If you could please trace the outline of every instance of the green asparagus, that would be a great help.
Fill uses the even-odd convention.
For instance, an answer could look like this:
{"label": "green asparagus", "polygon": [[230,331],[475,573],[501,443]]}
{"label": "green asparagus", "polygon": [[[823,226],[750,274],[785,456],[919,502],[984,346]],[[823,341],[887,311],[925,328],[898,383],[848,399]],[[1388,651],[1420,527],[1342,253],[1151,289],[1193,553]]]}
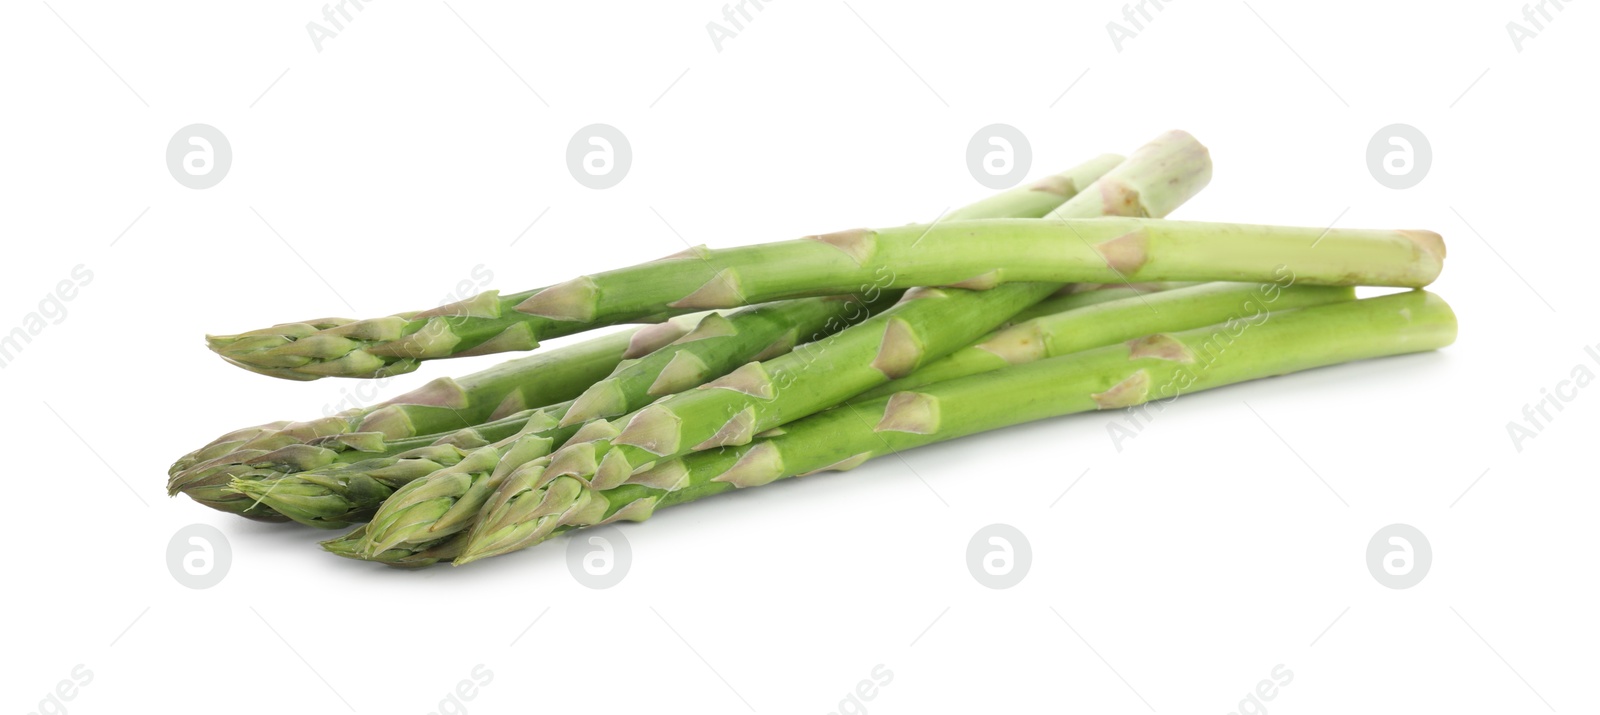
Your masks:
{"label": "green asparagus", "polygon": [[[474,310],[430,319],[360,321],[301,336],[281,335],[274,340],[214,338],[211,346],[234,362],[319,376],[373,377],[428,359],[451,357],[491,342],[500,349],[533,349],[540,339],[660,314],[667,310],[727,308],[776,299],[928,286],[982,289],[1013,282],[1094,282],[1216,280],[1263,281],[1285,265],[1310,284],[1417,287],[1429,284],[1442,268],[1444,242],[1432,232],[1280,227],[1126,219],[995,220],[956,221],[878,230],[850,230],[791,241],[720,250],[696,248],[647,264],[579,278],[530,294],[474,299]],[[321,347],[315,351],[296,348],[301,340],[316,340]]]}
{"label": "green asparagus", "polygon": [[[1163,220],[1210,181],[1210,151],[1185,132],[1168,132],[1124,159],[1110,155],[940,216],[932,224],[848,231],[718,250],[697,246],[665,258],[512,295],[491,291],[438,308],[366,320],[320,319],[207,338],[210,350],[237,367],[282,379],[381,378],[415,370],[427,360],[535,349],[543,341],[625,322],[647,325],[453,379],[439,379],[398,398],[304,422],[273,422],[228,433],[178,459],[168,471],[169,491],[248,518],[357,529],[322,544],[329,553],[409,569],[446,561],[462,564],[526,548],[574,529],[647,518],[660,508],[795,476],[851,469],[880,456],[1005,426],[1087,411],[1163,409],[1190,392],[1337,363],[1441,348],[1455,340],[1456,319],[1444,301],[1422,290],[1443,270],[1445,242],[1433,232],[1302,228]],[[1409,292],[1356,301],[1353,286],[1413,287]]]}

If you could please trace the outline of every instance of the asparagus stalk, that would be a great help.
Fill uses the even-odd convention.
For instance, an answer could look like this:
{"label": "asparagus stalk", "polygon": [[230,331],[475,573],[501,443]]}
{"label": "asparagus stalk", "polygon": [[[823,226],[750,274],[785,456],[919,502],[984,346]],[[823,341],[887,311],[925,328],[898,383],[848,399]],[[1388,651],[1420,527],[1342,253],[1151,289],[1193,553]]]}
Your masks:
{"label": "asparagus stalk", "polygon": [[[613,436],[596,433],[594,439],[574,440],[551,455],[546,465],[532,464],[517,474],[538,474],[530,479],[505,478],[474,526],[464,553],[474,558],[510,552],[538,541],[552,515],[560,515],[559,523],[591,523],[597,493],[619,485],[657,461],[707,449],[748,443],[757,434],[836,405],[878,385],[901,377],[966,345],[1062,287],[1046,283],[1016,283],[981,291],[929,289],[868,321],[783,357],[748,365],[698,390],[674,395],[612,425]],[[1107,210],[1160,217],[1196,192],[1210,179],[1210,165],[1204,148],[1184,133],[1163,135],[1055,211],[1057,216],[1101,216]],[[445,535],[440,529],[383,532],[372,529],[373,549],[417,543],[412,534]],[[423,500],[399,492],[391,502],[398,509],[428,509]],[[1139,203],[1139,196],[1150,196],[1155,204]],[[1056,226],[1055,221],[1036,221],[1038,226]],[[1147,192],[1130,187],[1160,186]],[[1134,198],[1130,200],[1105,200],[1109,196]],[[1115,258],[1108,254],[1102,268]],[[1084,222],[1085,231],[1097,222]]]}
{"label": "asparagus stalk", "polygon": [[[1007,426],[1074,413],[1123,408],[1241,382],[1352,361],[1438,349],[1454,342],[1456,317],[1443,300],[1422,290],[1382,297],[1274,312],[1259,323],[1245,320],[1174,332],[1158,333],[1111,346],[1003,368],[851,404],[793,422],[774,434],[741,446],[722,447],[659,462],[606,491],[584,491],[578,510],[534,509],[524,540],[526,546],[575,528],[621,520],[643,521],[659,508],[688,502],[732,489],[765,485],[778,479],[851,468],[882,455]],[[499,553],[461,545],[458,540],[436,543],[431,550],[401,550],[385,556],[404,565],[418,566],[455,555],[459,565]],[[534,467],[517,476],[530,485],[549,478]]]}
{"label": "asparagus stalk", "polygon": [[[349,544],[341,541],[337,554],[357,553],[382,561],[383,554],[395,551],[426,551],[469,528],[494,489],[511,475],[538,468],[545,460],[533,456],[538,450],[529,450],[518,454],[522,459],[510,468],[488,467],[488,452],[477,469],[458,469],[405,485],[384,502],[360,540],[360,548],[351,553]],[[953,348],[964,340],[1048,295],[1055,288],[1046,285],[990,291],[986,300],[950,314],[941,314],[938,308],[916,308],[910,320],[927,327],[928,335]],[[1054,195],[1071,190],[1080,181],[1100,175],[1110,162],[1104,156],[1028,189],[1012,190],[994,199],[956,211],[959,216],[984,219],[989,211],[1025,211],[1037,216],[1046,201],[1037,195]],[[813,381],[828,368],[816,364],[816,356],[872,349],[888,331],[917,330],[910,321],[897,319],[864,332],[856,331],[847,345],[839,345],[835,336],[806,346],[776,359],[792,365],[811,365]],[[618,434],[614,424],[598,420],[587,427],[581,443],[600,442]],[[851,380],[873,382],[879,378],[862,375],[860,370],[834,386],[831,395],[846,394]],[[867,370],[908,370],[912,365],[891,365],[894,356],[884,352],[884,363],[864,363]],[[942,300],[943,293],[925,292],[909,303],[920,304]],[[514,441],[496,447],[505,455],[514,449]],[[905,314],[903,305],[891,309]],[[917,340],[909,331],[903,338]]]}
{"label": "asparagus stalk", "polygon": [[[739,365],[785,353],[799,343],[813,341],[860,320],[895,301],[901,293],[894,291],[861,298],[810,298],[760,306],[736,312],[725,318],[714,314],[703,319],[694,330],[667,347],[644,358],[624,362],[606,379],[597,381],[573,401],[539,411],[511,437],[496,444],[456,436],[449,445],[435,445],[347,464],[337,464],[290,476],[257,470],[236,476],[230,488],[307,525],[334,528],[365,519],[393,491],[425,476],[436,485],[415,487],[417,494],[431,494],[438,484],[470,483],[490,475],[496,464],[484,460],[506,456],[519,441],[534,440],[559,446],[576,431],[573,427],[598,418],[612,417],[635,411],[656,398],[696,386],[726,374]],[[1060,193],[1091,182],[1121,158],[1108,154],[1027,188],[1013,190],[955,212],[960,216],[983,217],[989,212],[1009,211],[1022,216],[1041,216],[1062,201]],[[527,459],[536,452],[526,450],[516,453]]]}
{"label": "asparagus stalk", "polygon": [[[861,394],[851,401],[862,401],[931,384],[1128,340],[1145,335],[1234,320],[1261,320],[1269,312],[1324,304],[1355,299],[1353,287],[1293,285],[1293,277],[1287,275],[1278,281],[1264,284],[1212,283],[1143,295],[1124,297],[1023,321],[994,332],[971,345],[902,377]],[[1066,296],[1086,303],[1082,297],[1111,291],[1094,291]]]}
{"label": "asparagus stalk", "polygon": [[[778,299],[924,286],[987,288],[1014,282],[1091,282],[1223,280],[1266,281],[1285,265],[1309,284],[1420,287],[1432,282],[1442,266],[1444,247],[1439,235],[1424,231],[1303,228],[1127,219],[1061,220],[990,219],[873,230],[851,230],[784,242],[717,250],[695,248],[651,263],[578,278],[537,292],[501,298],[491,292],[473,299],[450,316],[354,322],[298,337],[287,333],[268,339],[211,338],[211,347],[234,362],[313,376],[373,377],[413,368],[418,361],[488,350],[533,349],[540,339],[660,314],[666,310],[725,308]],[[305,340],[317,341],[315,351],[298,347]]]}
{"label": "asparagus stalk", "polygon": [[[564,290],[557,286],[505,296],[494,290],[436,309],[365,320],[325,319],[284,324],[230,336],[207,336],[208,345],[231,364],[264,374],[293,380],[313,380],[325,376],[376,378],[415,370],[421,360],[536,349],[540,341],[617,323],[656,321],[687,309],[665,304],[685,297],[688,292],[656,301],[662,308],[641,313],[609,302],[601,315],[598,294],[602,288],[616,292],[638,290],[642,297],[673,292],[670,286],[654,285],[661,273],[693,277],[697,266],[683,259],[709,253],[702,247],[629,271],[612,272],[595,285],[594,315],[574,316],[562,310],[589,279],[570,280]],[[1010,218],[1033,219],[1045,216],[1122,161],[1122,157],[1109,153],[1025,187],[1019,187],[948,213],[942,220]],[[720,301],[722,309],[787,297],[845,294],[882,290],[875,280],[842,282],[843,290],[777,294],[771,297]],[[555,302],[554,312],[538,306]]]}

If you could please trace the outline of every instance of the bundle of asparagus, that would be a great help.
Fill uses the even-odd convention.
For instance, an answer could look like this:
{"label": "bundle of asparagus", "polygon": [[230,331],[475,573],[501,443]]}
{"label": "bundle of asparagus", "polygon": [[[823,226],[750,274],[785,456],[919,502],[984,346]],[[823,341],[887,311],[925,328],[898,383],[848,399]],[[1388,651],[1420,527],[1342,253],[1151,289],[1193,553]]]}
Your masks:
{"label": "bundle of asparagus", "polygon": [[[1212,163],[1205,148],[1184,132],[1169,132],[1125,158],[1109,155],[953,212],[931,225],[839,232],[732,249],[695,248],[659,260],[508,296],[490,292],[433,310],[358,321],[326,318],[208,339],[211,348],[234,365],[279,378],[380,377],[414,370],[426,360],[537,348],[539,341],[626,322],[645,326],[523,358],[460,379],[441,378],[395,400],[317,420],[269,423],[228,433],[178,460],[169,472],[169,491],[248,518],[357,529],[323,544],[332,554],[404,567],[467,562],[516,551],[575,529],[647,517],[660,508],[795,476],[853,468],[879,455],[1020,423],[1085,411],[1123,408],[1237,382],[1355,360],[1441,348],[1454,340],[1456,319],[1442,299],[1420,290],[1442,270],[1444,243],[1434,232],[1296,228],[1169,221],[1165,217],[1209,183]],[[1357,301],[1353,286],[1411,288],[1406,292]]]}

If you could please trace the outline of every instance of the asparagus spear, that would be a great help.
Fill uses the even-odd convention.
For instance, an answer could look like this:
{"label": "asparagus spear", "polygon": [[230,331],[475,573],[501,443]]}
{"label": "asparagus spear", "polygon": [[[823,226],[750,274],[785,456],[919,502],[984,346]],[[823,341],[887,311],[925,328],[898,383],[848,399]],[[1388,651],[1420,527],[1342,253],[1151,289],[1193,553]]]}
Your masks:
{"label": "asparagus spear", "polygon": [[[234,362],[317,376],[371,377],[414,366],[420,360],[450,357],[493,343],[498,349],[532,349],[540,339],[658,314],[665,310],[723,308],[777,299],[929,285],[980,289],[1013,282],[1093,282],[1217,280],[1263,281],[1285,265],[1310,284],[1418,287],[1432,282],[1442,266],[1444,247],[1438,235],[1430,232],[1282,227],[1125,219],[975,220],[875,230],[851,230],[790,241],[719,250],[696,248],[650,263],[579,278],[532,293],[500,298],[491,293],[473,300],[474,311],[407,321],[385,318],[383,331],[361,321],[298,337],[284,333],[273,340],[212,338],[211,347]],[[296,347],[301,340],[318,340],[316,352]]]}
{"label": "asparagus spear", "polygon": [[[1236,383],[1352,361],[1438,349],[1454,342],[1456,317],[1443,300],[1422,290],[1382,297],[1274,312],[1261,322],[1237,321],[1176,332],[1158,333],[1116,345],[1004,368],[847,405],[793,422],[776,433],[741,446],[716,448],[662,461],[606,491],[582,490],[576,505],[565,509],[536,508],[523,523],[519,545],[530,545],[575,528],[621,520],[642,521],[661,507],[685,503],[735,488],[759,486],[784,478],[855,467],[874,457],[1007,426],[1074,413],[1127,407]],[[420,566],[455,554],[460,565],[501,552],[449,539],[424,550],[400,550],[384,556],[405,565]],[[528,468],[514,478],[528,486],[550,480],[547,469]],[[490,505],[491,510],[515,509],[503,499]]]}
{"label": "asparagus spear", "polygon": [[[617,323],[663,320],[680,307],[664,305],[683,295],[660,300],[660,310],[642,312],[611,308],[609,313],[577,320],[573,316],[541,312],[540,302],[564,302],[554,287],[500,297],[497,291],[489,291],[460,302],[431,310],[360,321],[333,318],[284,324],[236,335],[207,337],[208,345],[232,364],[267,375],[296,380],[313,380],[324,376],[381,377],[415,370],[421,360],[535,349],[540,341]],[[1122,161],[1119,155],[1106,154],[1033,184],[1016,188],[948,213],[942,220],[1007,218],[1032,219],[1043,217]],[[661,287],[646,285],[659,273],[692,275],[697,267],[684,261],[661,261],[669,270],[639,270],[606,274],[605,288],[624,292],[636,281],[633,289],[661,294]],[[884,289],[873,281],[849,281],[838,291],[809,291],[803,295],[846,294]],[[721,309],[797,295],[776,294],[771,297],[722,302]],[[703,246],[690,249],[689,257],[708,252]],[[545,298],[533,302],[533,296],[543,293]]]}
{"label": "asparagus spear", "polygon": [[[404,485],[385,501],[364,533],[358,553],[375,558],[392,550],[424,551],[469,528],[493,489],[517,470],[537,469],[542,460],[534,449],[519,453],[520,461],[508,468],[490,467],[488,451],[475,469],[457,469]],[[778,358],[790,365],[811,365],[813,381],[827,368],[814,364],[818,355],[873,349],[887,330],[908,330],[904,339],[915,340],[916,325],[937,343],[948,343],[950,349],[1051,293],[1055,286],[1010,287],[988,292],[984,301],[957,300],[971,305],[946,314],[925,304],[944,300],[944,293],[927,292],[908,303],[924,305],[911,310],[903,304],[890,310],[911,316],[873,328],[840,345],[834,336]],[[1036,187],[1049,186],[1062,190],[1063,181],[1046,181],[1030,189],[1014,190],[988,202],[958,210],[958,216],[981,219],[986,211],[1022,210],[1036,213],[1044,202],[1034,194],[1052,194]],[[912,366],[873,362],[849,376],[821,395],[853,395],[852,381],[871,384],[880,370],[906,370]],[[618,434],[614,424],[599,420],[588,426],[578,443],[600,443]],[[1073,183],[1102,171],[1108,160],[1103,157],[1057,177],[1072,177]],[[1093,216],[1099,202],[1082,202],[1084,212]],[[516,440],[495,447],[503,454],[510,454]],[[1150,162],[1139,162],[1135,167],[1146,167]]]}
{"label": "asparagus spear", "polygon": [[[593,439],[573,440],[551,456],[545,468],[530,464],[524,472],[538,468],[540,477],[533,481],[506,478],[474,527],[465,551],[475,554],[503,553],[523,547],[536,532],[538,520],[555,512],[582,523],[585,505],[595,503],[588,493],[614,487],[657,460],[721,446],[747,443],[755,434],[830,407],[951,353],[1062,287],[1051,283],[1016,283],[981,291],[929,290],[864,323],[797,352],[763,363],[752,363],[700,390],[678,394],[613,424],[613,435],[596,434]],[[1102,216],[1105,210],[1160,217],[1204,186],[1211,173],[1205,149],[1186,134],[1169,132],[1148,145],[1055,211],[1057,216]],[[412,529],[391,531],[371,530],[373,549],[418,542],[413,535],[441,536],[449,531]],[[423,500],[400,491],[390,502],[396,510],[422,506]],[[1133,197],[1132,201],[1106,201],[1106,196]],[[1139,196],[1150,196],[1154,204],[1138,203]]]}
{"label": "asparagus spear", "polygon": [[[433,445],[347,464],[336,464],[290,476],[256,469],[235,476],[230,488],[301,523],[334,529],[365,518],[396,489],[439,470],[436,482],[451,482],[464,473],[468,482],[488,475],[482,468],[495,469],[489,455],[504,456],[518,441],[532,439],[558,446],[576,431],[571,428],[594,419],[622,415],[643,407],[655,398],[696,386],[726,374],[739,365],[785,353],[798,343],[813,341],[851,324],[894,302],[900,292],[879,293],[869,304],[862,298],[811,298],[766,305],[735,312],[727,317],[709,315],[690,333],[648,357],[624,362],[612,375],[595,383],[575,400],[538,411],[511,437],[492,445],[478,437],[482,429],[452,438],[452,444]],[[954,212],[958,216],[981,217],[1003,211],[1022,216],[1041,216],[1064,200],[1060,194],[1092,181],[1121,158],[1107,154],[1030,187],[1012,190]],[[527,450],[517,453],[527,460],[536,452]],[[422,494],[431,493],[431,487],[418,487]]]}

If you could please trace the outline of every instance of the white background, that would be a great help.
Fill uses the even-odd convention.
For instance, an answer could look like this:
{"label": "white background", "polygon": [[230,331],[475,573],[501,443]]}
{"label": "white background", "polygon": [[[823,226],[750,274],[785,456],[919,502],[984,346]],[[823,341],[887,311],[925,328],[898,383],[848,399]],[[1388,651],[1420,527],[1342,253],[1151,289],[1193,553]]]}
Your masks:
{"label": "white background", "polygon": [[[464,711],[832,712],[881,663],[894,680],[848,712],[1045,711],[1230,713],[1280,663],[1295,674],[1266,712],[1595,712],[1596,489],[1592,449],[1600,392],[1580,390],[1539,436],[1514,447],[1506,426],[1590,357],[1596,248],[1584,214],[1594,205],[1594,5],[1574,2],[1516,50],[1505,24],[1523,20],[1521,2],[1171,2],[1117,51],[1105,26],[1124,17],[1121,2],[990,2],[959,7],[886,0],[775,0],[718,52],[705,27],[723,14],[713,2],[506,3],[375,0],[317,51],[305,25],[322,19],[321,3],[107,3],[8,2],[0,28],[5,260],[0,332],[16,327],[80,263],[94,273],[67,311],[0,371],[7,464],[4,708],[28,713],[81,663],[94,677],[63,705],[68,712],[431,712],[479,663],[495,675]],[[590,591],[568,574],[564,541],[464,568],[401,573],[338,559],[315,548],[328,533],[248,522],[163,495],[169,461],[228,429],[273,419],[317,417],[356,383],[275,381],[228,367],[203,348],[201,336],[332,314],[362,317],[436,305],[482,264],[502,289],[520,290],[682,249],[783,239],[818,231],[925,220],[989,193],[966,170],[965,146],[978,128],[999,121],[1028,134],[1036,177],[1182,127],[1210,146],[1216,167],[1211,187],[1176,215],[1187,219],[1439,230],[1449,242],[1447,271],[1434,287],[1460,314],[1461,339],[1444,352],[1327,369],[1186,398],[1118,452],[1100,414],[1054,420],[920,450],[859,469],[719,497],[624,527],[634,564],[618,587]],[[563,153],[575,130],[598,121],[620,128],[634,147],[632,172],[611,190],[587,190],[570,177]],[[1017,526],[1033,546],[1032,571],[1009,591],[981,587],[964,564],[968,538],[992,522]],[[1385,189],[1369,174],[1365,147],[1378,129],[1400,121],[1424,132],[1435,155],[1427,177],[1410,190]],[[1379,586],[1363,560],[1372,534],[1395,522],[1417,526],[1433,545],[1432,571],[1407,591]],[[230,139],[234,163],[216,187],[193,191],[168,175],[164,148],[180,126],[214,125]],[[232,568],[217,587],[191,591],[167,573],[167,540],[193,522],[218,526],[232,545]],[[494,358],[434,363],[376,389],[379,398],[493,363]]]}

